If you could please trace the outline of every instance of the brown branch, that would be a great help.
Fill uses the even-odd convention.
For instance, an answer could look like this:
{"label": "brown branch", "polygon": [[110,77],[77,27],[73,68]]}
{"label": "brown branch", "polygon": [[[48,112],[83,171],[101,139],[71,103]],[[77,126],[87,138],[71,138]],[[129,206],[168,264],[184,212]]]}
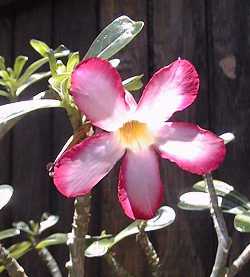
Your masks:
{"label": "brown branch", "polygon": [[231,266],[230,266],[227,274],[226,277],[232,277],[236,276],[237,273],[242,269],[244,265],[250,261],[250,245],[248,245],[239,256],[236,260],[234,260]]}
{"label": "brown branch", "polygon": [[145,221],[138,225],[138,227],[140,232],[139,233],[137,236],[137,240],[141,248],[145,254],[148,264],[151,270],[152,276],[155,277],[159,277],[160,275],[159,271],[160,267],[160,263],[159,258],[156,251],[153,246],[148,237],[148,236],[145,231],[146,221]]}
{"label": "brown branch", "polygon": [[88,195],[84,197],[77,197],[75,200],[75,209],[73,219],[72,227],[72,231],[69,235],[69,238],[67,244],[69,245],[70,255],[70,260],[66,265],[68,269],[70,277],[75,277],[84,276],[84,270],[85,258],[84,254],[85,244],[85,235],[87,234],[90,215],[90,205],[91,197],[92,196]]}
{"label": "brown branch", "polygon": [[111,252],[108,252],[104,257],[108,264],[111,266],[114,276],[121,277],[134,277],[131,274],[126,271],[116,259],[115,256],[115,254]]}
{"label": "brown branch", "polygon": [[62,277],[60,270],[56,261],[52,255],[47,248],[42,248],[44,249],[38,250],[38,254],[46,265],[50,272],[51,276],[56,277]]}
{"label": "brown branch", "polygon": [[225,276],[227,260],[229,252],[231,245],[231,238],[229,237],[227,228],[221,209],[220,209],[218,204],[218,200],[213,182],[212,176],[211,174],[207,174],[203,177],[207,185],[208,191],[210,196],[211,206],[210,211],[213,221],[217,236],[218,242],[218,244],[216,256],[213,268],[210,277],[218,277]]}
{"label": "brown branch", "polygon": [[1,263],[5,266],[6,270],[7,270],[10,277],[28,277],[25,272],[24,270],[14,258],[10,256],[8,251],[0,244],[0,259]]}

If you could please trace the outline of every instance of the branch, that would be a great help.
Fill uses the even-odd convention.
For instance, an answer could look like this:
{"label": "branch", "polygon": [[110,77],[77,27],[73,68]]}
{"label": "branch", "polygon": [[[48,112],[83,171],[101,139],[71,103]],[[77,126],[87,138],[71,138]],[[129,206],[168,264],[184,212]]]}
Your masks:
{"label": "branch", "polygon": [[44,248],[40,250],[39,249],[38,254],[44,262],[49,270],[51,274],[51,276],[56,277],[62,277],[60,270],[56,261],[52,255],[47,248]]}
{"label": "branch", "polygon": [[84,270],[85,258],[84,254],[85,242],[85,235],[87,234],[90,215],[90,205],[91,197],[92,196],[88,195],[84,197],[77,197],[75,200],[75,209],[73,219],[72,227],[72,231],[69,235],[68,241],[67,243],[69,247],[70,255],[70,260],[66,266],[69,272],[69,277],[75,277],[84,276]]}
{"label": "branch", "polygon": [[216,230],[217,235],[218,243],[217,251],[215,261],[210,277],[219,277],[224,276],[226,269],[227,260],[229,252],[231,245],[231,238],[229,237],[227,227],[221,210],[218,205],[218,200],[213,182],[212,176],[211,174],[207,174],[203,177],[207,185],[208,190],[210,197],[211,204],[210,211],[213,221],[215,230]]}
{"label": "branch", "polygon": [[114,253],[109,252],[104,256],[107,262],[112,268],[114,274],[116,274],[113,276],[122,277],[134,277],[124,269],[116,259]]}
{"label": "branch", "polygon": [[14,258],[10,256],[8,251],[0,244],[0,259],[1,263],[5,266],[6,270],[7,270],[10,277],[28,277],[25,272],[24,270]]}
{"label": "branch", "polygon": [[156,251],[153,246],[148,237],[148,236],[145,231],[146,221],[143,221],[142,223],[138,225],[139,231],[140,231],[138,235],[137,236],[137,240],[140,246],[144,252],[147,259],[148,265],[150,266],[151,272],[153,277],[158,277],[160,276],[159,271],[160,267],[159,258]]}
{"label": "branch", "polygon": [[227,274],[226,277],[232,277],[236,276],[236,275],[243,267],[246,263],[250,261],[250,245],[248,245],[239,256],[236,260],[234,260],[231,266],[230,266]]}

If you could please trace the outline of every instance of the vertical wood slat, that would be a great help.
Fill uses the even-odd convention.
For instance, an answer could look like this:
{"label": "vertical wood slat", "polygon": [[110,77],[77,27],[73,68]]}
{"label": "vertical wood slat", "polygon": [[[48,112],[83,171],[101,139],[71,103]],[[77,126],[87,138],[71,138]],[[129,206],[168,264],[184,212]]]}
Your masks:
{"label": "vertical wood slat", "polygon": [[[178,1],[153,1],[153,7],[151,23],[153,26],[152,42],[153,56],[149,58],[153,60],[154,70],[170,63],[179,57],[190,60],[197,68],[200,78],[200,89],[198,100],[190,107],[184,111],[174,115],[174,120],[198,123],[203,127],[208,127],[208,102],[206,40],[205,1],[199,1],[197,2],[177,0]],[[185,172],[166,160],[162,162],[162,174],[164,179],[166,198],[166,204],[174,207],[177,215],[176,221],[170,227],[156,235],[156,240],[164,263],[163,268],[164,272],[164,276],[182,276],[184,271],[188,272],[188,276],[208,276],[211,269],[215,246],[215,239],[212,235],[212,226],[208,213],[195,213],[182,211],[176,207],[178,201],[178,197],[184,192],[190,190],[197,177]]]}
{"label": "vertical wood slat", "polygon": [[[49,196],[50,188],[49,179],[46,168],[46,165],[51,154],[50,132],[51,128],[50,124],[51,120],[49,110],[44,110],[30,114],[18,123],[13,132],[13,154],[12,181],[15,187],[14,206],[13,212],[15,221],[23,220],[27,221],[31,219],[38,220],[43,212],[49,211]],[[31,5],[17,5],[17,13],[15,21],[14,39],[15,55],[27,55],[31,61],[35,58],[39,58],[39,55],[34,52],[29,45],[29,39],[34,38],[42,40],[50,45],[51,7],[50,1]],[[35,276],[45,276],[49,274],[46,268],[34,252],[34,259],[27,255],[22,259],[24,267],[28,275]],[[44,84],[31,87],[28,91],[24,92],[23,99],[28,99],[35,94],[43,90],[48,86],[45,81]]]}
{"label": "vertical wood slat", "polygon": [[[213,129],[219,132],[226,131],[232,131],[236,137],[235,141],[228,145],[227,150],[228,150],[226,160],[218,173],[218,177],[232,185],[239,191],[250,197],[249,175],[250,161],[249,157],[250,149],[249,143],[250,137],[249,127],[250,107],[249,89],[250,63],[249,49],[250,45],[250,3],[247,1],[238,2],[233,0],[227,1],[223,0],[221,1],[207,1],[208,25],[210,37],[209,58],[210,73],[209,80],[211,88],[210,93],[210,107],[211,111],[210,115],[211,125]],[[232,223],[233,217],[229,215],[228,223],[233,241],[232,250],[230,254],[230,261],[236,257],[249,242],[249,235],[237,232],[233,227]],[[244,277],[249,275],[250,265],[248,264],[238,276]]]}
{"label": "vertical wood slat", "polygon": [[[116,233],[128,225],[130,222],[123,213],[118,201],[117,192],[117,188],[119,165],[112,170],[110,174],[106,177],[98,184],[98,188],[101,192],[102,196],[101,207],[101,228],[107,230],[108,233]],[[118,69],[124,79],[139,74],[145,74],[144,80],[146,83],[147,77],[147,27],[146,24],[138,37],[127,47],[116,55],[121,61],[121,65]],[[115,18],[123,14],[127,15],[134,20],[141,20],[147,23],[147,8],[146,1],[142,0],[138,1],[121,1],[105,0],[100,2],[100,24],[102,28],[111,22]],[[135,276],[147,276],[147,267],[143,258],[143,255],[135,241],[135,236],[124,241],[114,249],[118,257],[117,258],[125,268]],[[101,276],[112,276],[109,267],[104,260],[102,264]],[[139,94],[135,95],[138,99]]]}

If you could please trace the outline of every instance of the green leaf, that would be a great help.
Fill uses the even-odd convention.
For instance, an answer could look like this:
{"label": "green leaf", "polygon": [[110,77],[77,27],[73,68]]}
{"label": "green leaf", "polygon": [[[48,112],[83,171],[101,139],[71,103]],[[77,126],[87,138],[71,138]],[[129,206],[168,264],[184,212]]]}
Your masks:
{"label": "green leaf", "polygon": [[70,54],[70,50],[65,46],[62,44],[58,46],[54,51],[55,56],[58,57],[58,54],[62,55],[61,56],[61,57],[66,56],[68,56]]}
{"label": "green leaf", "polygon": [[6,69],[5,65],[5,61],[4,57],[0,56],[0,70],[5,70]]}
{"label": "green leaf", "polygon": [[0,185],[0,209],[2,209],[9,201],[12,196],[14,191],[12,187],[10,185],[4,184],[2,185]]}
{"label": "green leaf", "polygon": [[67,242],[68,237],[67,234],[63,233],[56,233],[54,234],[49,236],[43,240],[39,242],[36,246],[37,249],[41,249],[49,246],[62,244],[66,244]]}
{"label": "green leaf", "polygon": [[67,72],[70,72],[71,73],[75,67],[79,62],[79,52],[75,52],[71,54],[70,53],[69,58],[67,64]]}
{"label": "green leaf", "polygon": [[126,90],[130,91],[130,92],[139,90],[143,87],[142,78],[145,75],[141,74],[143,75],[134,76],[123,81],[122,83]]}
{"label": "green leaf", "polygon": [[[222,181],[218,180],[213,180],[214,186],[215,186],[215,190],[217,195],[222,196],[230,201],[232,201],[239,205],[244,207],[244,208],[248,209],[250,208],[250,204],[248,198],[235,190],[234,187]],[[208,190],[206,184],[204,180],[198,182],[193,185],[194,190],[206,192],[208,192]]]}
{"label": "green leaf", "polygon": [[127,45],[142,29],[144,24],[142,21],[134,21],[126,16],[122,16],[116,19],[103,30],[94,41],[90,47],[84,58],[85,59],[94,56],[100,57],[105,59],[109,59],[110,57],[114,55]]}
{"label": "green leaf", "polygon": [[[184,210],[196,211],[200,211],[205,210],[210,208],[210,197],[208,193],[202,192],[188,192],[181,195],[179,200],[178,207]],[[245,209],[235,203],[223,198],[224,197],[218,196],[218,203],[219,207],[221,207],[223,211],[224,212],[232,214],[237,214],[246,211]]]}
{"label": "green leaf", "polygon": [[13,103],[0,106],[0,138],[1,138],[26,114],[31,112],[37,110],[45,108],[51,108],[60,107],[61,105],[60,101],[47,99],[48,100],[30,100]]}
{"label": "green leaf", "polygon": [[32,74],[26,81],[26,82],[22,83],[24,84],[22,85],[18,88],[16,92],[16,96],[18,96],[26,89],[33,84],[41,80],[50,76],[51,76],[51,72],[50,71],[48,72],[44,72]]}
{"label": "green leaf", "polygon": [[9,73],[5,70],[0,70],[0,76],[4,81],[5,79],[5,81],[10,79],[10,77]]}
{"label": "green leaf", "polygon": [[3,90],[0,90],[0,96],[9,97],[9,93]]}
{"label": "green leaf", "polygon": [[16,236],[20,234],[20,230],[19,230],[15,228],[11,228],[9,229],[5,229],[7,230],[0,231],[0,240],[2,240],[12,237]]}
{"label": "green leaf", "polygon": [[[114,237],[101,239],[101,240],[96,241],[89,246],[85,251],[85,256],[89,257],[93,257],[102,256],[106,254],[108,250],[120,241],[125,238],[132,235],[139,233],[138,225],[139,225],[141,221],[140,220],[136,220],[131,224],[119,233]],[[175,213],[173,209],[167,206],[163,206],[165,207],[161,207],[158,211],[158,214],[153,218],[147,221],[145,229],[145,231],[151,231],[163,228],[168,226],[174,222],[175,218]]]}
{"label": "green leaf", "polygon": [[24,66],[28,60],[28,57],[24,56],[19,56],[15,59],[14,68],[14,72],[15,78],[17,78],[18,79],[22,71]]}
{"label": "green leaf", "polygon": [[45,43],[41,41],[35,39],[31,39],[33,40],[30,40],[30,44],[41,56],[46,57],[47,57],[47,56],[50,51],[50,47]]}
{"label": "green leaf", "polygon": [[245,232],[249,233],[250,231],[250,212],[244,212],[246,213],[238,214],[236,215],[234,219],[234,225],[235,229],[239,231],[240,232]]}
{"label": "green leaf", "polygon": [[39,234],[40,234],[47,229],[53,226],[58,222],[59,218],[59,216],[53,215],[49,215],[47,219],[42,221],[43,222],[40,222]]}
{"label": "green leaf", "polygon": [[13,226],[14,227],[18,230],[22,231],[29,234],[33,234],[32,230],[31,230],[29,225],[23,221],[18,221],[20,222],[15,222],[12,224]]}

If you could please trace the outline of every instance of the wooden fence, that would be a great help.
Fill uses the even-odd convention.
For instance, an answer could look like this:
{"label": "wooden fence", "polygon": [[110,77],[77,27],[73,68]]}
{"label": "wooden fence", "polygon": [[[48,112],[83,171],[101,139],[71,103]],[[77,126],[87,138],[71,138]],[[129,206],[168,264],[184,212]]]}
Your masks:
{"label": "wooden fence", "polygon": [[[43,40],[53,47],[63,43],[72,50],[79,50],[83,54],[101,29],[119,15],[125,14],[136,20],[142,20],[146,23],[143,31],[133,43],[118,55],[122,62],[120,70],[124,78],[143,73],[145,83],[155,70],[179,57],[187,58],[194,63],[200,75],[201,85],[198,101],[185,111],[177,114],[174,118],[194,122],[219,134],[231,130],[236,136],[236,140],[228,146],[228,154],[224,163],[215,176],[233,185],[241,192],[250,197],[250,130],[249,126],[250,102],[250,0],[202,0],[198,1],[186,0],[84,0],[45,0],[41,1],[17,0],[0,0],[0,55],[5,56],[8,63],[12,64],[14,57],[19,54],[27,55],[32,59],[39,57],[29,48],[28,41],[32,38]],[[0,214],[0,230],[9,227],[13,221],[36,219],[45,211],[60,215],[60,222],[54,230],[69,232],[72,218],[72,201],[65,199],[57,192],[48,176],[45,165],[54,158],[71,133],[70,126],[63,111],[42,111],[31,114],[24,119],[0,143],[0,183],[11,183],[15,188],[15,194],[11,202]],[[150,236],[164,263],[164,276],[173,277],[200,277],[209,276],[214,259],[217,245],[216,238],[208,212],[185,212],[176,207],[179,195],[190,190],[197,177],[183,171],[168,161],[161,161],[161,170],[165,185],[166,204],[174,208],[177,214],[177,218],[174,224],[164,230],[154,232]],[[90,231],[94,235],[104,229],[111,233],[116,233],[130,222],[123,214],[117,200],[117,168],[96,187],[93,193],[92,210],[93,215]],[[149,276],[143,253],[136,247],[135,236],[123,241],[116,249],[118,260],[136,276]],[[249,241],[250,236],[239,233],[233,227],[231,215],[226,217],[233,243],[230,260],[236,257]],[[50,276],[34,252],[20,260],[30,276]],[[88,276],[96,276],[103,277],[112,276],[109,268],[103,259],[88,260],[87,266]],[[67,248],[62,246],[53,248],[53,253],[62,267],[67,259]],[[45,82],[24,95],[25,100],[45,87]],[[249,276],[250,264],[239,276]]]}

